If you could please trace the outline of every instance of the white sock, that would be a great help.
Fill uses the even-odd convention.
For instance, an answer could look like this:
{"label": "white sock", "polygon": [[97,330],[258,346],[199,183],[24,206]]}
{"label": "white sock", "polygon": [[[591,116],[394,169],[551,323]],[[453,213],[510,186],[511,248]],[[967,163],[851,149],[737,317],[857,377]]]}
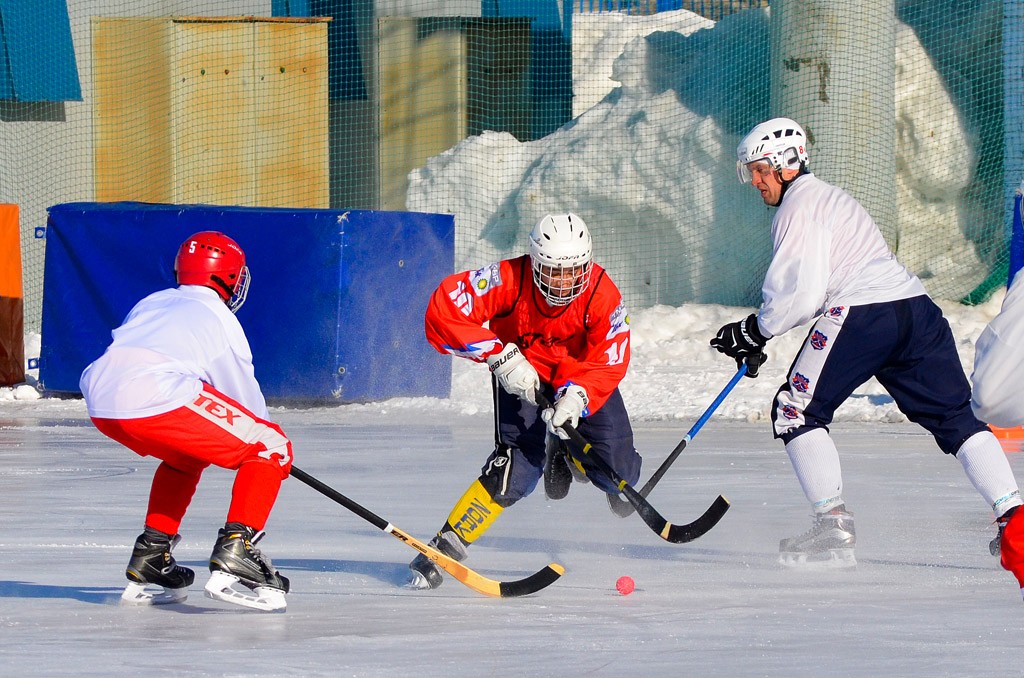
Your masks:
{"label": "white sock", "polygon": [[827,431],[822,428],[815,428],[793,439],[784,446],[786,450],[801,486],[815,513],[824,513],[844,503],[842,497],[843,486],[840,462],[838,452]]}
{"label": "white sock", "polygon": [[998,517],[1011,508],[1022,504],[1017,483],[1005,454],[995,436],[989,431],[983,431],[972,436],[963,443],[956,454],[972,484],[990,506]]}

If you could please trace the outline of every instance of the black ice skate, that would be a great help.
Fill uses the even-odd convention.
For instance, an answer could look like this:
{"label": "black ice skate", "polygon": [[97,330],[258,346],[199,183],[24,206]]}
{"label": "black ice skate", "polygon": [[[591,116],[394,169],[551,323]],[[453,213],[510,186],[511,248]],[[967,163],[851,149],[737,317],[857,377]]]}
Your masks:
{"label": "black ice skate", "polygon": [[[121,596],[122,603],[143,605],[154,605],[181,602],[187,598],[187,587],[194,582],[194,571],[178,565],[170,552],[180,540],[180,535],[170,535],[147,527],[137,539],[125,574],[129,582]],[[161,586],[162,591],[147,591],[146,586]]]}
{"label": "black ice skate", "polygon": [[[207,597],[264,611],[284,610],[286,606],[285,595],[289,589],[289,581],[274,568],[270,559],[254,547],[263,537],[265,533],[239,523],[228,523],[220,531],[210,559],[209,566],[212,574],[205,588]],[[234,589],[236,583],[242,584],[247,590]]]}
{"label": "black ice skate", "polygon": [[550,499],[559,500],[567,496],[573,478],[565,450],[559,438],[555,435],[548,433],[545,440],[545,463],[543,473],[545,495]]}
{"label": "black ice skate", "polygon": [[811,529],[801,535],[780,540],[780,562],[783,566],[822,569],[856,567],[854,549],[856,541],[853,514],[847,511],[843,504],[825,513],[816,515]]}
{"label": "black ice skate", "polygon": [[[411,573],[406,587],[423,590],[439,588],[443,581],[443,577],[439,568],[423,554],[418,554],[409,565]],[[427,544],[456,561],[463,561],[468,555],[465,546],[455,532],[446,526]]]}

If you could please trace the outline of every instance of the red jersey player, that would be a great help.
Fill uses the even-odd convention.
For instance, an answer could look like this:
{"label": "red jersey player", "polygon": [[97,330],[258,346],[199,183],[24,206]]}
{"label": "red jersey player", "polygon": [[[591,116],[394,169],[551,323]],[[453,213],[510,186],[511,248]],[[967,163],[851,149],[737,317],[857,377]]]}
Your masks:
{"label": "red jersey player", "polygon": [[[249,344],[234,313],[245,301],[249,278],[244,253],[233,239],[217,231],[195,233],[180,246],[174,263],[178,287],[155,292],[137,303],[120,327],[113,330],[113,341],[103,355],[85,369],[79,383],[91,418],[100,431],[140,455],[161,459],[153,478],[144,530],[136,541],[126,573],[129,583],[121,598],[129,603],[152,604],[184,601],[195,572],[176,563],[170,551],[179,540],[178,529],[205,468],[212,464],[237,471],[225,526],[220,531],[210,559],[211,577],[205,588],[209,597],[263,610],[283,610],[289,583],[255,547],[292,461],[292,445],[281,429],[270,421],[263,395],[255,378]],[[149,585],[161,586],[162,592],[146,590]]]}
{"label": "red jersey player", "polygon": [[[630,357],[628,316],[619,291],[605,270],[593,261],[590,230],[577,214],[548,214],[537,223],[530,234],[529,254],[449,276],[441,282],[428,304],[425,321],[427,339],[439,351],[487,364],[491,371],[496,417],[495,446],[480,474],[461,497],[431,544],[454,559],[464,560],[467,546],[481,537],[503,510],[532,492],[543,475],[548,497],[563,498],[573,477],[589,481],[608,494],[618,494],[616,486],[590,465],[586,456],[558,438],[566,438],[560,426],[568,421],[593,445],[590,454],[597,454],[631,485],[640,477],[641,458],[634,448],[632,430],[618,386],[625,375]],[[422,554],[411,561],[411,588],[435,588],[443,582],[441,572]],[[541,412],[535,401],[540,390],[554,406]]]}

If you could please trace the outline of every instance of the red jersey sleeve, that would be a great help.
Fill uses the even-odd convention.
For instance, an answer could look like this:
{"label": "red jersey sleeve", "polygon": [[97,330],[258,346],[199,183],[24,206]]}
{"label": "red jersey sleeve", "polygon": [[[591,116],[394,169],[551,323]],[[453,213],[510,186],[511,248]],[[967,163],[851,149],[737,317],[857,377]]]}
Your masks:
{"label": "red jersey sleeve", "polygon": [[444,279],[430,298],[425,316],[425,331],[428,342],[439,352],[448,353],[481,362],[487,357],[501,349],[503,343],[494,332],[483,326],[497,314],[507,312],[514,304],[520,292],[508,260],[490,264],[480,269],[458,273]]}

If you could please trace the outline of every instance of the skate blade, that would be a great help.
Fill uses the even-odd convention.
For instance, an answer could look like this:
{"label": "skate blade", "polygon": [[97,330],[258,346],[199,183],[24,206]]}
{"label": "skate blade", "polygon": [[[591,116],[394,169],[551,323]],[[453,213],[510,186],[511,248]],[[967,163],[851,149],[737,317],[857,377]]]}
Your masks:
{"label": "skate blade", "polygon": [[831,570],[854,569],[857,565],[853,548],[847,549],[832,549],[826,552],[811,555],[800,553],[780,553],[778,561],[783,567],[807,570]]}
{"label": "skate blade", "polygon": [[279,589],[262,586],[258,586],[253,589],[238,590],[232,585],[241,583],[239,578],[223,571],[212,572],[210,579],[204,587],[206,596],[213,599],[253,609],[264,611],[284,611],[286,607],[285,593]]}
{"label": "skate blade", "polygon": [[585,471],[581,463],[573,457],[567,458],[568,464],[567,464],[574,481],[581,484],[586,484],[590,482],[590,480]]}
{"label": "skate blade", "polygon": [[120,603],[124,605],[134,605],[138,606],[171,604],[184,602],[187,598],[188,592],[187,588],[173,589],[161,587],[161,591],[146,591],[146,584],[131,581],[126,587],[121,596]]}
{"label": "skate blade", "polygon": [[411,571],[410,577],[404,585],[404,588],[420,591],[430,590],[433,588],[426,577],[419,572],[415,571]]}

